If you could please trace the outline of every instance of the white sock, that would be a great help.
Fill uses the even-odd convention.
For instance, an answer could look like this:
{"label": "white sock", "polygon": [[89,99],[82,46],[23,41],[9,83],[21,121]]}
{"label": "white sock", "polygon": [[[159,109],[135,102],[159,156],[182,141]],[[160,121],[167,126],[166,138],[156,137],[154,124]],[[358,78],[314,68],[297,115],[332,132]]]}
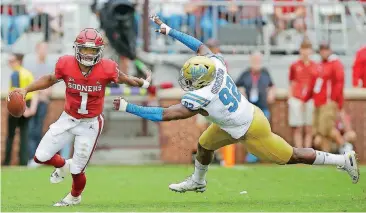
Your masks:
{"label": "white sock", "polygon": [[202,165],[196,158],[195,163],[195,169],[193,175],[193,180],[199,183],[205,182],[204,181],[206,177],[206,174],[208,170],[208,165]]}
{"label": "white sock", "polygon": [[314,165],[331,165],[344,166],[345,164],[345,160],[344,155],[333,154],[325,152],[319,151],[316,150],[316,158],[313,164]]}

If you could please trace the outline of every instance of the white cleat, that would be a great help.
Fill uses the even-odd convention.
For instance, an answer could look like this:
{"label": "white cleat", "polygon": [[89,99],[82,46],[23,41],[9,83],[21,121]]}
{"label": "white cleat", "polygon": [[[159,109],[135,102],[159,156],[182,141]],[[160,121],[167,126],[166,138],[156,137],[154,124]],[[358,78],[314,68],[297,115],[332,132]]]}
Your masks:
{"label": "white cleat", "polygon": [[339,169],[341,169],[347,172],[351,178],[353,183],[355,184],[358,182],[360,174],[359,171],[357,160],[357,155],[354,150],[349,152],[347,152],[344,154],[345,160],[345,164],[343,167],[339,167]]}
{"label": "white cleat", "polygon": [[72,159],[69,159],[65,161],[65,165],[64,166],[60,168],[56,168],[53,172],[50,177],[50,182],[54,184],[55,184],[59,183],[63,181],[65,176],[69,173],[70,173],[70,166],[72,162]]}
{"label": "white cleat", "polygon": [[201,183],[199,183],[193,180],[192,177],[193,176],[191,176],[187,178],[187,179],[180,183],[175,184],[171,184],[169,185],[169,189],[173,191],[183,193],[187,191],[192,191],[199,192],[203,193],[206,189],[206,181],[204,181]]}
{"label": "white cleat", "polygon": [[70,192],[66,197],[59,202],[56,203],[52,206],[59,207],[70,206],[80,204],[81,200],[81,195],[77,197],[72,196]]}

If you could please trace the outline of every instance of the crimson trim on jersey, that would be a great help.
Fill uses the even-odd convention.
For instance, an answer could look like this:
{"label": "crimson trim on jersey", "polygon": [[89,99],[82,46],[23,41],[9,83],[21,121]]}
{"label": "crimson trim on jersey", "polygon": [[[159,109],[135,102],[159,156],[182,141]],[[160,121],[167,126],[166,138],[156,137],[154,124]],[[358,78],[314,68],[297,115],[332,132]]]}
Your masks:
{"label": "crimson trim on jersey", "polygon": [[94,143],[94,145],[92,151],[86,164],[82,170],[81,169],[81,173],[84,172],[84,171],[88,164],[95,150],[96,146],[98,142],[99,137],[103,129],[104,125],[104,117],[103,115],[99,115],[98,117],[98,121],[99,125],[98,134]]}

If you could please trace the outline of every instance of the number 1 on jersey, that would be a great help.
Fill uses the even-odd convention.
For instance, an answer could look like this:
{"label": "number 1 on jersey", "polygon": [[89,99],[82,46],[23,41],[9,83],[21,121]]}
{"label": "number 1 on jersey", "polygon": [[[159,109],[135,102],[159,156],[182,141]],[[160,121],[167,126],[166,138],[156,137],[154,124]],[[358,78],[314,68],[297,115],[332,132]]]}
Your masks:
{"label": "number 1 on jersey", "polygon": [[81,104],[79,110],[78,108],[78,113],[81,114],[88,114],[87,105],[88,93],[80,92],[81,100]]}

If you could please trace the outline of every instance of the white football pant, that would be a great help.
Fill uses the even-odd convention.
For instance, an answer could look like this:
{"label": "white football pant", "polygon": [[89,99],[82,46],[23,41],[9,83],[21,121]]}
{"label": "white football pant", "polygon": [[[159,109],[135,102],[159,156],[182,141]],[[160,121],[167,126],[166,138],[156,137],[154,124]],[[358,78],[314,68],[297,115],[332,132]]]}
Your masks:
{"label": "white football pant", "polygon": [[74,148],[73,161],[70,167],[71,174],[78,174],[84,171],[88,163],[97,144],[99,135],[101,134],[104,124],[104,119],[102,115],[94,118],[77,119],[69,115],[65,112],[63,112],[57,121],[51,125],[49,129],[42,139],[36,151],[35,157],[42,162],[49,160],[68,143],[74,142]]}

